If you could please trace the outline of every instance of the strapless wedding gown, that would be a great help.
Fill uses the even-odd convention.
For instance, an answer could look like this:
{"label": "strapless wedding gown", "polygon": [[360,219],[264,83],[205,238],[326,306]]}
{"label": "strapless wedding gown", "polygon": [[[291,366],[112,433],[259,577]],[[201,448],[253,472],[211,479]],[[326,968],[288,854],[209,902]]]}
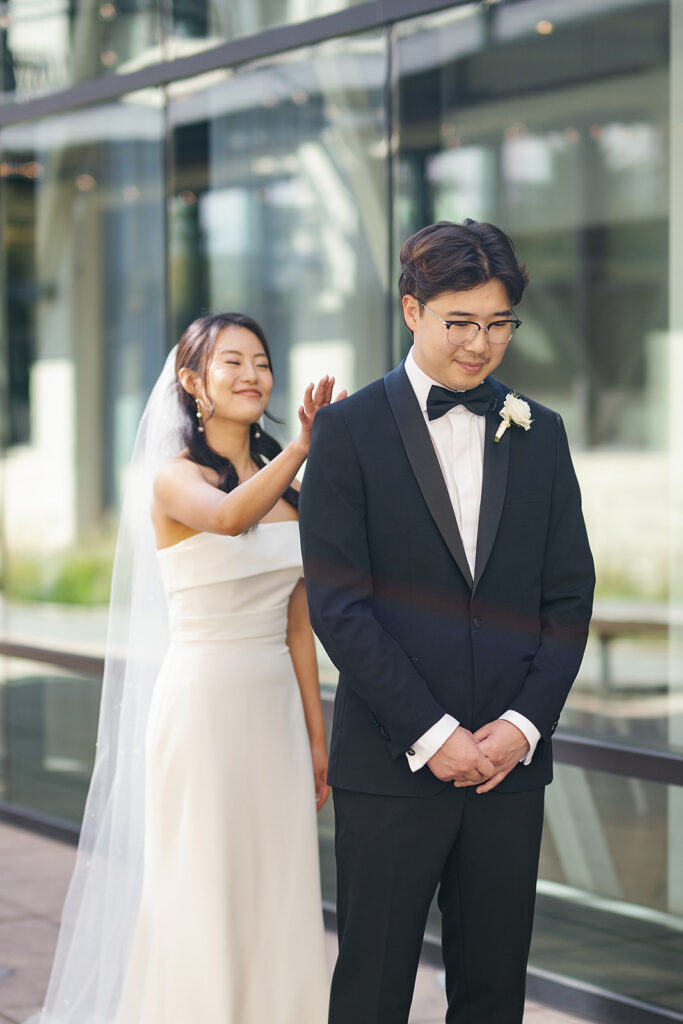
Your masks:
{"label": "strapless wedding gown", "polygon": [[327,1020],[328,978],[324,946],[312,764],[300,695],[285,638],[289,597],[302,571],[297,522],[262,524],[238,537],[200,533],[158,553],[170,607],[171,644],[153,693],[147,737],[145,866],[140,914],[116,1024],[323,1024]]}

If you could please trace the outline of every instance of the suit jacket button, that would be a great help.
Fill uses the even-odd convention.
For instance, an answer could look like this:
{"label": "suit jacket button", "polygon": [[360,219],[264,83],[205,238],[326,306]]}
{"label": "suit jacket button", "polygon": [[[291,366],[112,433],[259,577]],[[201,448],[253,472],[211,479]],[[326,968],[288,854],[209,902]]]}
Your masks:
{"label": "suit jacket button", "polygon": [[474,627],[478,629],[480,628],[482,624],[482,620],[480,616],[476,616],[472,619],[472,623]]}
{"label": "suit jacket button", "polygon": [[407,753],[409,756],[413,756],[415,755],[415,751],[412,747],[408,749]]}

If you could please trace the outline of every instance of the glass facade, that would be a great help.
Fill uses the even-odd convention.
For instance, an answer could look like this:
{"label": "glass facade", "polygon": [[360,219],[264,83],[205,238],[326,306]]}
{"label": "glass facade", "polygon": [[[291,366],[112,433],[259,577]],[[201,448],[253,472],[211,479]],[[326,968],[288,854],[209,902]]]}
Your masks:
{"label": "glass facade", "polygon": [[[196,74],[121,92],[115,99],[59,108],[58,89],[167,62],[247,36],[350,9],[343,0],[222,4],[144,2],[63,5],[55,0],[11,0],[0,8],[4,104],[0,109],[0,645],[0,800],[72,822],[79,818],[92,760],[100,680],[89,661],[102,654],[112,547],[125,469],[139,413],[170,345],[201,310],[240,309],[262,321],[274,349],[274,411],[292,432],[302,387],[319,373],[332,372],[352,391],[382,374],[408,350],[395,290],[399,242],[419,227],[440,218],[493,220],[512,235],[532,280],[519,311],[523,324],[501,366],[500,378],[561,412],[568,428],[598,572],[595,617],[587,654],[557,732],[591,748],[629,755],[632,772],[559,761],[548,795],[532,969],[658,1008],[664,1014],[683,1013],[683,786],[654,781],[637,760],[651,752],[683,780],[683,463],[678,396],[683,392],[683,314],[676,298],[683,265],[683,0],[506,0],[464,3],[403,19],[332,39],[319,22],[319,42]],[[324,898],[334,900],[333,819],[331,805],[320,817]],[[24,100],[50,93],[52,111],[24,121],[17,114]],[[332,692],[335,671],[321,654],[321,676]]]}
{"label": "glass facade", "polygon": [[200,48],[205,48],[270,29],[303,22],[309,19],[323,17],[356,5],[363,0],[235,0],[227,5],[219,0],[172,0],[172,19],[170,30],[169,50],[172,57],[177,57]]}
{"label": "glass facade", "polygon": [[[3,331],[3,443],[1,476],[2,556],[1,635],[15,643],[91,656],[101,655],[106,632],[106,610],[119,500],[136,424],[166,351],[164,245],[163,112],[160,94],[148,90],[100,107],[71,111],[47,120],[9,126],[2,133]],[[1,671],[3,734],[3,785],[7,800],[78,821],[91,767],[99,681],[67,678],[44,665],[7,660]],[[29,761],[40,750],[36,765]]]}
{"label": "glass facade", "polygon": [[227,4],[219,0],[75,0],[5,0],[0,6],[0,97],[6,101],[22,101],[97,78],[137,71],[166,59],[175,59],[271,29],[297,24],[338,12],[358,4],[363,0],[234,0]]}
{"label": "glass facade", "polygon": [[2,70],[1,91],[5,101],[22,101],[79,83],[118,72],[132,71],[159,60],[163,54],[163,15],[160,0],[32,0],[5,0],[0,9],[0,66]]}
{"label": "glass facade", "polygon": [[[106,602],[112,529],[136,423],[166,350],[164,249],[163,116],[159,94],[147,90],[99,108],[86,108],[46,120],[10,126],[2,132],[2,223],[5,251],[6,370],[8,391],[3,458],[3,522],[6,550],[5,597],[84,605]],[[6,628],[12,629],[13,606],[8,604]]]}
{"label": "glass facade", "polygon": [[171,318],[176,337],[200,308],[255,309],[276,351],[276,410],[293,425],[303,388],[319,371],[332,373],[351,390],[383,373],[386,366],[386,310],[388,237],[384,91],[387,57],[384,37],[376,33],[331,42],[245,67],[207,84],[202,78],[175,83],[169,103],[173,156],[169,218]]}

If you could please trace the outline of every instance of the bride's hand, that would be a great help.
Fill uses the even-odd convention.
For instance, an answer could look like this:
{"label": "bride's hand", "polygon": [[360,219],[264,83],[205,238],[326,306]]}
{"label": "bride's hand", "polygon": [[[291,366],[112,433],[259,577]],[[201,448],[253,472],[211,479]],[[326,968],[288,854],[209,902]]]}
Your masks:
{"label": "bride's hand", "polygon": [[[320,408],[331,403],[335,378],[328,375],[321,379],[315,389],[312,383],[307,387],[304,395],[303,404],[299,409],[298,414],[301,425],[301,431],[297,441],[307,454],[309,450],[314,419]],[[338,394],[334,401],[338,401],[348,396],[345,390]]]}
{"label": "bride's hand", "polygon": [[327,785],[326,780],[328,765],[328,755],[325,741],[321,743],[311,743],[311,750],[315,783],[316,805],[316,810],[320,811],[327,799],[330,793],[330,787]]}

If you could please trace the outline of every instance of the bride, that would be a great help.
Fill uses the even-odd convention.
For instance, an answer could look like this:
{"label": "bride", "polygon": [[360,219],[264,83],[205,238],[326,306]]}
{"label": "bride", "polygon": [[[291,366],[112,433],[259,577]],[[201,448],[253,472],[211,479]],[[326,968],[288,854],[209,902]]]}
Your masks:
{"label": "bride", "polygon": [[284,450],[260,426],[273,386],[270,352],[263,330],[249,316],[226,314],[200,317],[185,332],[152,392],[136,441],[117,546],[96,761],[86,807],[75,871],[66,901],[55,960],[44,1008],[32,1024],[323,1024],[327,1016],[328,982],[321,911],[315,811],[327,800],[327,754],[313,639],[308,619],[298,536],[296,474],[306,458],[316,410],[331,401],[334,381],[328,377],[307,388],[299,414],[301,433]]}

